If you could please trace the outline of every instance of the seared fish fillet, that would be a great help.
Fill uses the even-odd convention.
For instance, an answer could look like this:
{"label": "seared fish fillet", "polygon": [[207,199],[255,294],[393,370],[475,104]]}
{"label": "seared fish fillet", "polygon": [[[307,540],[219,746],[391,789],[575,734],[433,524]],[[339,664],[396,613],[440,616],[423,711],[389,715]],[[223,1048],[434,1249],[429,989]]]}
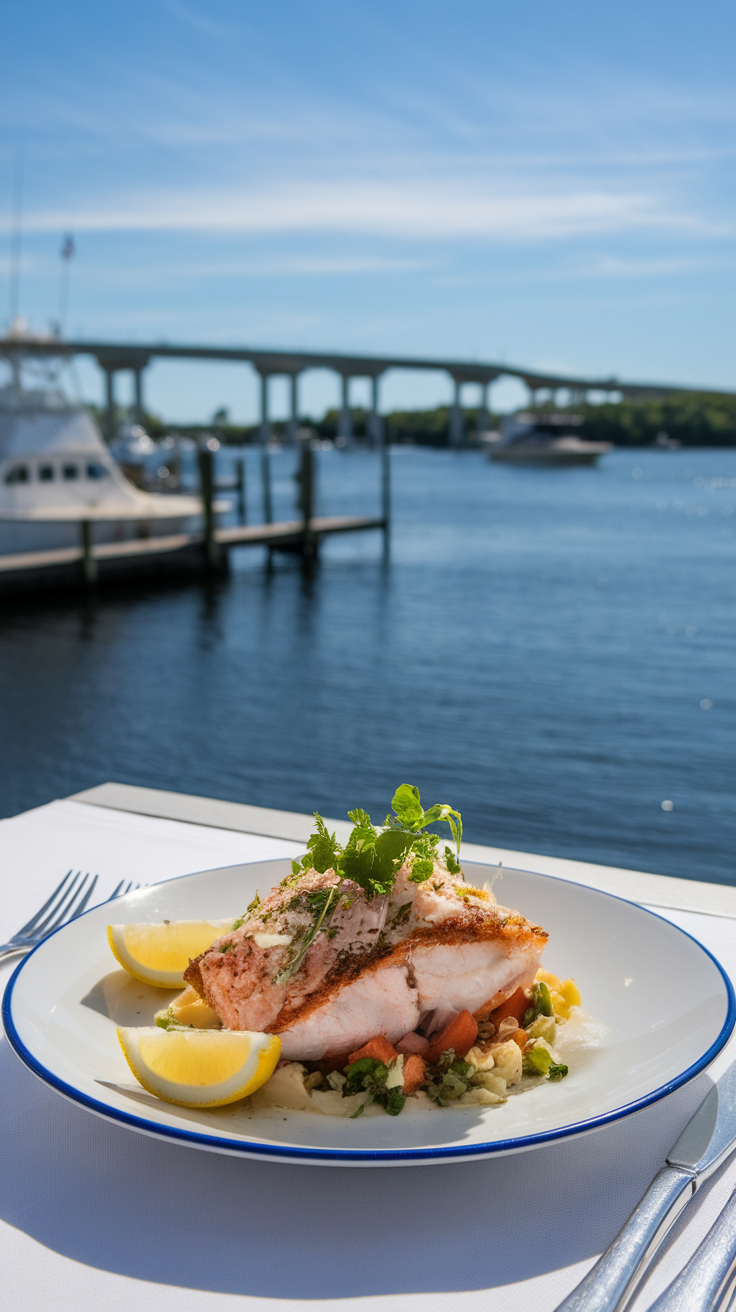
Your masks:
{"label": "seared fish fillet", "polygon": [[329,892],[341,883],[333,872],[310,871],[284,880],[238,929],[224,935],[190,965],[184,976],[216,1012],[226,1028],[280,1033],[283,1058],[317,1061],[327,1054],[354,1051],[379,1033],[394,1043],[421,1025],[428,1034],[440,1029],[452,1015],[464,1009],[474,1011],[493,998],[496,1006],[517,989],[532,984],[549,935],[514,912],[498,906],[490,892],[472,889],[437,862],[434,875],[420,885],[409,881],[410,865],[400,868],[390,896],[369,898],[358,885],[343,879],[336,911],[314,937],[295,970],[295,962]]}

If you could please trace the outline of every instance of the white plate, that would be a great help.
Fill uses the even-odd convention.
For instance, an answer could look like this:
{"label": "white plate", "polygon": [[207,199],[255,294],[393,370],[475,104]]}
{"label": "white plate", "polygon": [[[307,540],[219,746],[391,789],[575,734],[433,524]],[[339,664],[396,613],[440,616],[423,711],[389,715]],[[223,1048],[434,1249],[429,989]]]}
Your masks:
{"label": "white plate", "polygon": [[[499,900],[544,926],[551,935],[544,966],[556,973],[577,978],[585,1009],[605,1028],[601,1041],[571,1058],[569,1076],[561,1082],[544,1084],[493,1108],[406,1108],[400,1116],[375,1115],[354,1120],[276,1109],[254,1113],[247,1102],[198,1112],[165,1104],[145,1092],[131,1076],[116,1038],[116,1024],[147,1025],[172,993],[142,985],[117,968],[106,941],[105,924],[209,917],[220,919],[241,914],[258,888],[262,895],[290,871],[290,862],[279,860],[232,867],[183,877],[144,889],[90,911],[43,942],[17,969],[4,996],[3,1019],[9,1040],[24,1063],[50,1087],[93,1112],[135,1130],[212,1151],[326,1165],[398,1165],[482,1158],[521,1150],[591,1131],[666,1096],[704,1070],[726,1043],[736,1020],[734,993],[721,967],[705,948],[670,923],[638,906],[590,888],[537,874],[507,870],[496,890]],[[470,883],[484,880],[489,867],[463,863]]]}

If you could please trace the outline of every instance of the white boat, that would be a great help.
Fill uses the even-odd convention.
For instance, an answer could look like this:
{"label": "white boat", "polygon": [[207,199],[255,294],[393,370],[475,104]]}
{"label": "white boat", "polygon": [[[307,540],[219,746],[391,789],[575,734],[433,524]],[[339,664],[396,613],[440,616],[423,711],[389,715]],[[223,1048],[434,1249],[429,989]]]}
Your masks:
{"label": "white boat", "polygon": [[[202,501],[196,496],[162,495],[139,490],[126,478],[107,447],[91,414],[83,405],[70,401],[58,387],[22,388],[17,370],[13,382],[0,389],[0,555],[49,550],[80,545],[80,524],[88,521],[95,542],[114,542],[196,531],[202,527]],[[216,502],[215,511],[229,509],[229,502]]]}
{"label": "white boat", "polygon": [[584,424],[584,416],[572,414],[521,412],[502,420],[498,441],[490,444],[490,460],[517,463],[555,465],[590,465],[613,448],[611,443],[584,440],[580,431]]}
{"label": "white boat", "polygon": [[115,460],[121,464],[132,463],[141,463],[157,455],[157,445],[141,425],[137,424],[122,425],[117,435],[110,443],[109,449]]}

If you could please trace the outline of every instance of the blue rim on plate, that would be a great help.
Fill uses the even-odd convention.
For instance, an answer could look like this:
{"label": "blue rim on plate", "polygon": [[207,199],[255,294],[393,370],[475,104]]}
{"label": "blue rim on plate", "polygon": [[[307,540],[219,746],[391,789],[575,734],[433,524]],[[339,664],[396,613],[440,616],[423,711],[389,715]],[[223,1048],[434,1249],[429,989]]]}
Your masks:
{"label": "blue rim on plate", "polygon": [[[720,962],[695,936],[644,906],[605,891],[537,872],[521,872],[562,884],[588,888],[600,895],[634,907],[658,920],[662,920],[696,945],[716,967],[724,984],[727,1001],[726,1017],[717,1037],[701,1057],[672,1079],[643,1096],[612,1110],[549,1130],[486,1143],[397,1150],[327,1149],[258,1143],[244,1138],[231,1139],[177,1128],[153,1122],[98,1101],[70,1085],[46,1068],[28,1049],[20,1037],[12,1015],[12,1003],[15,986],[31,958],[53,937],[68,927],[62,926],[37,945],[17,966],[6,988],[2,1004],[2,1020],[7,1039],[18,1057],[35,1076],[62,1096],[96,1115],[144,1134],[230,1155],[297,1163],[365,1163],[386,1161],[394,1164],[490,1158],[504,1153],[532,1148],[581,1135],[604,1127],[658,1102],[686,1084],[707,1068],[725,1046],[736,1024],[736,995],[730,979]],[[89,908],[83,915],[88,915],[99,908]]]}

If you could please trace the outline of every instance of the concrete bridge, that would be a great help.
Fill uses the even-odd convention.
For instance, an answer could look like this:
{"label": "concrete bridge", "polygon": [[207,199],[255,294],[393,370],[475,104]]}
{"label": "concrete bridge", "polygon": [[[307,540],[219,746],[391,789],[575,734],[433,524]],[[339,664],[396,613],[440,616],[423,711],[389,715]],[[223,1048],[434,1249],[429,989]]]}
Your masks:
{"label": "concrete bridge", "polygon": [[376,443],[381,439],[379,380],[392,369],[444,372],[453,380],[454,392],[450,413],[448,437],[451,445],[463,444],[462,389],[468,385],[480,387],[479,431],[489,428],[489,388],[500,377],[515,377],[528,387],[531,405],[541,398],[554,400],[559,390],[568,391],[570,405],[581,404],[590,392],[634,400],[661,398],[694,390],[686,387],[652,383],[630,383],[611,377],[597,379],[549,374],[507,364],[410,357],[345,355],[332,352],[286,351],[231,347],[62,340],[54,337],[10,336],[0,339],[0,355],[12,361],[20,356],[53,357],[92,356],[104,372],[106,385],[106,436],[113,436],[115,406],[114,380],[117,372],[132,371],[135,387],[135,411],[140,420],[144,411],[143,372],[153,359],[207,360],[249,364],[260,377],[260,441],[265,444],[270,437],[269,379],[279,375],[290,380],[290,408],[289,431],[294,435],[298,421],[298,383],[300,375],[311,369],[329,369],[341,378],[341,401],[338,434],[349,443],[353,432],[349,391],[351,378],[368,378],[371,382],[371,403],[368,420],[368,433]]}

